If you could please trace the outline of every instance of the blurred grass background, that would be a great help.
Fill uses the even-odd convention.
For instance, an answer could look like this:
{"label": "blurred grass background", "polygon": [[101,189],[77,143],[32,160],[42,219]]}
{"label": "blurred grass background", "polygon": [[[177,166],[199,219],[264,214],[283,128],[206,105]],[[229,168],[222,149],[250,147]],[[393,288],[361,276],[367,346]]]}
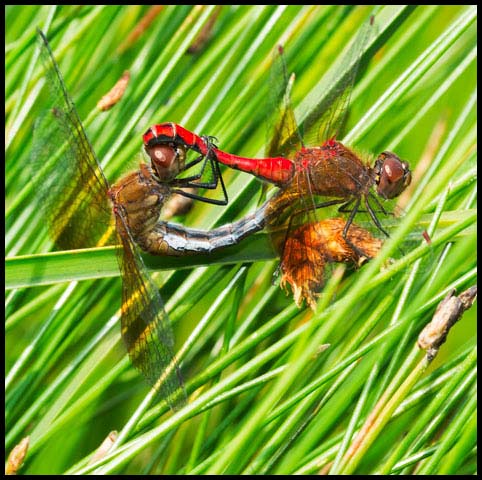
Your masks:
{"label": "blurred grass background", "polygon": [[[397,7],[376,9],[377,51],[364,66],[353,93],[346,137],[349,144],[367,155],[390,149],[409,161],[414,173],[413,186],[401,203],[407,213],[392,237],[385,256],[428,214],[433,245],[421,241],[388,271],[375,262],[327,287],[317,314],[295,307],[291,298],[270,282],[276,261],[164,271],[154,274],[173,322],[178,349],[198,326],[198,336],[190,338],[182,368],[191,402],[175,415],[161,404],[145,412],[142,403],[149,389],[124,355],[116,314],[120,304],[120,278],[103,279],[6,290],[6,453],[25,436],[30,434],[30,447],[22,473],[129,473],[436,473],[472,474],[477,470],[475,434],[476,316],[473,307],[455,327],[427,372],[423,370],[408,390],[401,389],[424,356],[414,347],[418,333],[430,319],[437,304],[452,286],[460,291],[476,283],[476,9],[469,6]],[[37,59],[35,26],[45,31],[90,139],[111,183],[141,161],[141,136],[151,124],[172,120],[200,134],[216,135],[220,148],[245,156],[261,155],[266,142],[266,95],[271,53],[276,44],[284,44],[289,70],[296,73],[292,104],[301,119],[324,92],[323,76],[343,55],[343,51],[373,10],[367,7],[341,6],[163,6],[11,6],[6,8],[6,257],[45,253],[51,248],[28,167],[34,122],[48,106],[42,94],[43,70]],[[179,222],[206,229],[235,219],[256,208],[261,183],[245,174],[225,169],[230,203],[227,209],[199,203]],[[106,113],[97,113],[95,105],[127,68],[132,75],[123,101]],[[86,467],[92,453],[112,430],[122,431],[122,440],[100,466]],[[350,458],[357,432],[376,409],[391,399],[396,407],[381,414],[381,428],[362,436],[361,445]],[[197,53],[186,52],[213,17],[210,36]],[[38,254],[34,261],[40,270],[48,258]]]}

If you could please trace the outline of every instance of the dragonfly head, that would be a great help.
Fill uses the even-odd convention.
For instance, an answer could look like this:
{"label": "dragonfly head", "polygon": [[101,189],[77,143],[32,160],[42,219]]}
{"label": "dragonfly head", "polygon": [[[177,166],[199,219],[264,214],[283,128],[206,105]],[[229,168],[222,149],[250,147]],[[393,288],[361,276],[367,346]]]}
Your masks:
{"label": "dragonfly head", "polygon": [[377,186],[377,194],[383,198],[388,199],[394,198],[401,194],[411,182],[411,172],[408,163],[405,161],[400,160],[400,158],[393,153],[386,151],[378,156],[373,170],[375,175],[375,182]]}
{"label": "dragonfly head", "polygon": [[171,143],[153,143],[155,144],[145,146],[145,150],[151,160],[152,167],[157,176],[158,180],[163,183],[168,182],[176,177],[184,168],[186,153],[185,149],[182,146]]}

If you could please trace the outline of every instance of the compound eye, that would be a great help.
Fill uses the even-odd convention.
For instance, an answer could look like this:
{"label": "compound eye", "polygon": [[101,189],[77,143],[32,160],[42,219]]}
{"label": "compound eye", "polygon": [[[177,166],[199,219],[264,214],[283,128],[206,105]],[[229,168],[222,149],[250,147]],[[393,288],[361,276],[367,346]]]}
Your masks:
{"label": "compound eye", "polygon": [[391,199],[400,195],[411,182],[411,174],[408,163],[400,160],[398,156],[390,152],[383,152],[378,158],[375,165],[375,172],[377,176],[377,194],[386,199]]}
{"label": "compound eye", "polygon": [[185,151],[177,146],[166,144],[156,144],[158,145],[146,146],[145,149],[151,160],[153,169],[155,170],[160,181],[168,181],[176,177],[182,169],[184,165]]}
{"label": "compound eye", "polygon": [[162,168],[169,168],[175,161],[177,155],[175,149],[168,145],[154,145],[154,146],[146,148],[146,150],[153,164]]}

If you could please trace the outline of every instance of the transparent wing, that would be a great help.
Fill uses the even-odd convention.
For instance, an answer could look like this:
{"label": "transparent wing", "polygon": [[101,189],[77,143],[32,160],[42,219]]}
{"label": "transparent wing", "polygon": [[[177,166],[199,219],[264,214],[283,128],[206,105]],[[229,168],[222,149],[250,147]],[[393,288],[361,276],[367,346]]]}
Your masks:
{"label": "transparent wing", "polygon": [[121,328],[122,336],[132,363],[167,402],[173,409],[181,406],[185,400],[185,393],[179,368],[174,357],[173,346],[173,335],[168,316],[164,308],[161,297],[146,270],[141,257],[133,240],[126,226],[126,222],[119,209],[116,209],[116,223],[122,247],[118,249],[118,258],[123,280],[122,295],[122,307]]}
{"label": "transparent wing", "polygon": [[[319,203],[320,197],[313,188],[310,176],[303,169],[296,174],[291,186],[273,197],[269,211],[273,242],[280,255],[281,286],[290,284],[296,303],[300,306],[304,299],[311,308],[315,308],[317,296],[325,282],[327,268],[334,263],[347,263],[357,266],[367,259],[373,258],[381,247],[381,241],[363,228],[352,223],[345,239],[343,233],[347,220],[339,217],[331,218],[334,212],[323,208],[317,208],[325,202]],[[303,152],[303,161],[314,166],[318,162],[327,163],[319,154],[319,149],[308,149]],[[325,206],[336,210],[345,199],[329,199]],[[324,184],[328,192],[331,187],[332,176],[328,170]],[[338,188],[338,182],[335,177],[333,187]],[[327,200],[322,195],[320,199]]]}
{"label": "transparent wing", "polygon": [[274,52],[270,74],[269,88],[268,97],[272,107],[269,111],[274,110],[274,114],[269,116],[267,134],[267,147],[265,153],[267,157],[277,157],[275,156],[290,157],[295,152],[302,148],[303,144],[291,103],[291,90],[294,80],[294,75],[289,78],[283,49],[280,44]]}
{"label": "transparent wing", "polygon": [[328,139],[340,136],[348,115],[350,98],[360,65],[366,53],[366,48],[374,32],[374,17],[372,16],[362,26],[348,50],[332,74],[326,79],[322,78],[325,93],[323,97],[307,117],[302,124],[303,136],[306,145],[318,146]]}
{"label": "transparent wing", "polygon": [[38,29],[38,40],[50,93],[49,100],[50,109],[37,121],[34,130],[31,169],[40,206],[46,218],[50,233],[57,246],[63,249],[85,248],[103,244],[112,243],[113,237],[108,240],[106,234],[111,216],[107,195],[108,185],[92,147],[86,135],[73,103],[66,89],[58,67],[45,37]]}
{"label": "transparent wing", "polygon": [[[61,249],[83,248],[110,243],[118,244],[118,259],[123,285],[121,332],[132,362],[168,402],[172,407],[181,403],[185,397],[179,370],[173,359],[173,333],[159,293],[149,277],[119,209],[115,207],[117,235],[108,233],[116,230],[107,228],[112,217],[108,196],[109,186],[84,130],[43,32],[38,31],[41,53],[45,65],[50,91],[51,110],[37,123],[32,166],[36,179],[40,202],[54,240]],[[176,397],[176,391],[182,392]]]}

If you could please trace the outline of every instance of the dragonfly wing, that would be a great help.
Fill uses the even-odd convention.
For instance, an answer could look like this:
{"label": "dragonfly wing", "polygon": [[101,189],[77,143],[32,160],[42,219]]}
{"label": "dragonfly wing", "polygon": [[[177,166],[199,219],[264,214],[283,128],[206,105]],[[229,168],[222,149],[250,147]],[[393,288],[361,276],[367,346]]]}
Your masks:
{"label": "dragonfly wing", "polygon": [[[278,216],[271,215],[273,225],[284,225],[284,238],[280,241],[279,237],[274,240],[281,255],[280,269],[282,274],[281,286],[291,285],[296,302],[299,306],[304,299],[311,307],[315,309],[317,294],[324,284],[327,267],[334,263],[352,263],[358,266],[362,259],[374,258],[381,245],[381,240],[371,236],[370,232],[352,224],[345,239],[343,233],[347,219],[341,218],[327,218],[326,209],[318,208],[321,204],[317,202],[316,190],[306,169],[297,173],[291,186],[273,198],[272,211],[279,212]],[[320,149],[305,149],[299,162],[314,165],[327,160],[319,156]],[[326,207],[331,205],[337,208],[344,200],[335,198],[325,203]],[[332,185],[326,179],[323,183],[327,191],[339,188],[338,184]]]}
{"label": "dragonfly wing", "polygon": [[271,108],[267,109],[270,113],[274,107],[275,113],[269,115],[268,119],[267,140],[267,148],[265,153],[267,157],[290,157],[292,153],[296,152],[302,148],[303,144],[291,103],[291,90],[294,80],[294,76],[289,77],[282,47],[278,46],[273,55],[272,65],[270,71],[270,77],[268,97],[271,104]]}
{"label": "dragonfly wing", "polygon": [[316,304],[316,294],[324,284],[325,260],[322,249],[318,248],[326,244],[323,230],[314,229],[309,227],[316,224],[315,205],[312,201],[313,197],[299,194],[304,191],[304,185],[298,185],[305,182],[304,175],[300,171],[291,186],[272,198],[269,211],[277,213],[271,215],[269,225],[272,241],[276,249],[280,254],[280,265],[279,269],[281,273],[280,286],[285,287],[290,283],[296,304],[300,307],[304,299],[313,309]]}
{"label": "dragonfly wing", "polygon": [[342,236],[346,221],[342,218],[329,218],[324,220],[306,223],[290,231],[286,239],[280,263],[282,274],[281,285],[290,284],[294,295],[295,301],[299,307],[304,299],[312,309],[316,309],[317,294],[324,284],[327,266],[334,263],[345,263],[359,266],[368,260],[376,256],[382,245],[381,240],[372,236],[368,231],[356,225],[352,225],[346,239]]}
{"label": "dragonfly wing", "polygon": [[326,262],[322,249],[316,249],[316,244],[326,245],[322,240],[323,231],[318,232],[314,223],[307,223],[296,228],[293,227],[288,230],[283,249],[280,262],[281,278],[280,283],[286,290],[286,284],[290,284],[296,304],[300,307],[304,299],[310,307],[314,309],[316,305],[316,299],[317,293],[323,285],[324,281]]}
{"label": "dragonfly wing", "polygon": [[106,230],[111,218],[111,211],[107,196],[108,185],[92,147],[86,135],[74,105],[67,91],[58,67],[43,32],[38,31],[41,56],[46,72],[47,81],[49,85],[50,95],[48,99],[50,108],[36,123],[33,138],[33,156],[30,167],[38,193],[39,202],[47,219],[49,230],[57,246],[63,249],[85,248],[107,243]]}
{"label": "dragonfly wing", "polygon": [[362,61],[368,54],[367,48],[374,31],[373,15],[362,26],[354,41],[331,74],[325,75],[315,88],[323,92],[323,96],[302,123],[303,137],[306,145],[318,146],[323,144],[328,138],[340,137],[347,118],[351,94]]}
{"label": "dragonfly wing", "polygon": [[[121,327],[122,335],[133,363],[159,392],[166,397],[169,404],[175,406],[182,402],[184,395],[179,370],[173,359],[173,335],[160,295],[147,273],[120,210],[116,212],[117,239],[106,230],[112,216],[107,194],[109,186],[67,90],[46,38],[42,32],[38,31],[41,54],[50,88],[50,110],[37,123],[34,144],[33,172],[43,178],[39,185],[39,197],[56,244],[62,248],[84,248],[108,243],[108,238],[118,244],[118,259],[123,282],[123,297]],[[175,392],[182,392],[176,397]]]}
{"label": "dragonfly wing", "polygon": [[121,333],[132,363],[144,376],[150,385],[155,388],[160,396],[165,399],[172,408],[177,408],[185,402],[185,393],[179,367],[176,362],[173,350],[174,344],[172,329],[160,295],[146,270],[141,257],[133,240],[127,229],[125,220],[121,213],[117,210],[116,217],[117,230],[119,234],[122,247],[118,249],[118,259],[123,281],[122,292],[123,299],[122,306]]}

